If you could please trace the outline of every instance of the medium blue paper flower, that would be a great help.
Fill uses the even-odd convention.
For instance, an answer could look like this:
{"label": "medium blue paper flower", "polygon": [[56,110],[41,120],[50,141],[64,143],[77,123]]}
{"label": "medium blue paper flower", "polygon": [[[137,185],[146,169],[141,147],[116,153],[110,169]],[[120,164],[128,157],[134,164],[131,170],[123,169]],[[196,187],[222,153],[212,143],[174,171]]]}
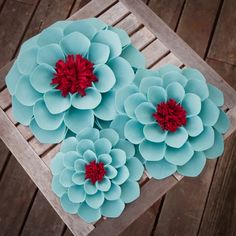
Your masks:
{"label": "medium blue paper flower", "polygon": [[102,216],[114,218],[119,216],[124,209],[126,203],[129,203],[137,199],[140,193],[139,185],[137,181],[141,178],[144,169],[142,163],[134,156],[135,152],[134,146],[126,140],[120,139],[118,133],[112,129],[105,129],[100,131],[94,128],[85,128],[76,137],[71,137],[63,141],[61,147],[60,152],[56,154],[51,163],[51,170],[53,175],[52,186],[52,190],[60,199],[61,204],[64,210],[69,213],[78,215],[87,222],[93,222],[99,220]]}
{"label": "medium blue paper flower", "polygon": [[116,114],[114,103],[115,91],[131,83],[134,78],[134,69],[145,67],[145,61],[143,56],[137,49],[132,46],[130,39],[125,31],[109,26],[97,19],[92,18],[78,21],[59,21],[24,43],[14,64],[6,78],[6,83],[9,91],[12,96],[13,113],[14,119],[24,125],[29,125],[31,130],[38,140],[43,143],[58,143],[64,139],[68,130],[77,133],[84,127],[93,127],[94,123],[94,116],[102,121],[114,120]]}
{"label": "medium blue paper flower", "polygon": [[132,143],[137,145],[142,159],[150,175],[157,179],[161,179],[171,175],[177,171],[179,173],[185,176],[195,176],[199,175],[205,165],[207,159],[213,159],[223,154],[224,142],[222,134],[228,130],[230,124],[227,116],[219,107],[223,105],[224,101],[223,94],[219,89],[206,82],[205,78],[198,70],[190,68],[186,68],[182,70],[172,65],[168,65],[156,71],[141,69],[137,71],[133,84],[119,90],[116,95],[116,108],[120,114],[115,120],[111,122],[111,127],[118,131],[120,136],[127,139]]}

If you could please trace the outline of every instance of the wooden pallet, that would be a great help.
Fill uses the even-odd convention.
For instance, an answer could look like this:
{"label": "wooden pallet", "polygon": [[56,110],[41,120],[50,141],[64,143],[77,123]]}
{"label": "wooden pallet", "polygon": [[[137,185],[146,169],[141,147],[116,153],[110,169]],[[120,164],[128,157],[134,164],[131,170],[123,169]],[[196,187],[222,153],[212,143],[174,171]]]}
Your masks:
{"label": "wooden pallet", "polygon": [[[49,168],[50,160],[59,149],[59,145],[47,145],[39,143],[31,133],[28,128],[19,124],[12,118],[11,105],[11,98],[4,84],[0,89],[0,136],[19,162],[65,223],[75,235],[102,235],[108,232],[117,235],[119,234],[147,210],[171,188],[181,180],[182,176],[176,174],[163,180],[159,181],[151,179],[145,174],[140,182],[141,188],[141,195],[139,199],[128,205],[120,217],[116,219],[103,219],[94,224],[87,224],[77,216],[67,214],[62,210],[58,198],[51,192],[51,174]],[[143,52],[147,60],[147,68],[157,68],[166,63],[171,63],[180,67],[189,66],[197,68],[204,74],[208,81],[221,89],[225,95],[225,103],[224,110],[228,113],[232,123],[230,131],[226,134],[225,138],[229,136],[236,128],[236,95],[234,90],[210,67],[182,40],[158,17],[147,7],[139,0],[130,1],[126,0],[117,1],[113,0],[94,0],[72,16],[71,19],[80,19],[95,16],[109,24],[122,28],[128,32],[134,45]],[[12,63],[8,63],[0,72],[0,77],[3,81]]]}

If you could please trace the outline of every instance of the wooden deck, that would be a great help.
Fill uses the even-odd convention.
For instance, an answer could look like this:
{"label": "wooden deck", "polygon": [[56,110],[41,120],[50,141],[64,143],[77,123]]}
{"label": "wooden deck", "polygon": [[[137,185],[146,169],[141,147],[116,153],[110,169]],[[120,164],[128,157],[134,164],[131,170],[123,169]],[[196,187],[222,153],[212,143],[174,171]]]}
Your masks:
{"label": "wooden deck", "polygon": [[[224,157],[216,161],[210,161],[202,175],[195,179],[185,178],[165,196],[129,227],[122,235],[161,235],[166,236],[181,235],[236,235],[236,187],[235,183],[236,175],[236,150],[235,146],[236,134],[233,134],[227,141]],[[146,3],[228,82],[232,86],[236,89],[236,18],[235,14],[236,8],[235,0],[151,0]],[[72,235],[47,202],[15,159],[0,140],[0,235]],[[0,0],[0,68],[16,56],[20,44],[25,40],[57,20],[66,18],[89,1],[61,0]]]}

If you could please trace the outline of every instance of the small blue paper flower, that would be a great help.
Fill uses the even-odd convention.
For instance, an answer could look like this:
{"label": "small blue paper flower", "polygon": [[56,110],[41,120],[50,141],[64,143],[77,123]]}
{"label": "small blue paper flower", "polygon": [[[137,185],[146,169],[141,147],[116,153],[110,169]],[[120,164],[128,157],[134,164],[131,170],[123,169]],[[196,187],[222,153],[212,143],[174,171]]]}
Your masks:
{"label": "small blue paper flower", "polygon": [[161,179],[171,175],[177,171],[179,174],[186,176],[198,176],[204,167],[207,159],[213,159],[223,154],[224,148],[224,142],[222,134],[228,130],[230,123],[228,117],[219,107],[223,105],[224,101],[223,94],[220,90],[212,85],[207,83],[204,77],[198,70],[190,68],[186,68],[182,70],[177,67],[171,65],[167,65],[156,71],[141,69],[137,71],[133,84],[119,90],[116,95],[116,109],[120,113],[111,123],[110,127],[116,130],[122,138],[126,138],[132,143],[138,146],[140,157],[145,165],[147,170],[151,176],[157,179]]}
{"label": "small blue paper flower", "polygon": [[6,78],[7,88],[12,96],[13,114],[14,118],[20,123],[24,125],[29,125],[32,132],[41,143],[58,143],[64,139],[68,130],[78,134],[83,127],[93,127],[94,123],[94,116],[102,121],[109,121],[114,119],[116,115],[114,104],[115,91],[130,84],[134,78],[134,69],[145,67],[145,61],[143,56],[137,49],[132,46],[130,39],[125,31],[107,25],[103,22],[94,18],[77,21],[59,21],[24,43],[16,60]]}
{"label": "small blue paper flower", "polygon": [[69,213],[78,215],[87,222],[93,222],[99,220],[102,216],[114,218],[119,216],[124,209],[126,203],[129,203],[137,199],[140,194],[140,189],[137,181],[141,178],[144,168],[141,162],[134,156],[135,152],[134,146],[126,140],[120,139],[118,133],[112,129],[105,129],[100,131],[94,128],[85,128],[76,137],[71,137],[63,141],[61,147],[60,152],[56,154],[51,163],[51,170],[53,175],[52,186],[52,190],[60,199],[61,204],[64,210]]}

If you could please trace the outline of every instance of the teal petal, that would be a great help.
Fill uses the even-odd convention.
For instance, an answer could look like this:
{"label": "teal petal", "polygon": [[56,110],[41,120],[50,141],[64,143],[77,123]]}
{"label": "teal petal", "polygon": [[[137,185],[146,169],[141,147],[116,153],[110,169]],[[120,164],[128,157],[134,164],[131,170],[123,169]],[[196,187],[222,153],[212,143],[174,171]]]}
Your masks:
{"label": "teal petal", "polygon": [[127,167],[125,166],[123,166],[117,169],[118,172],[116,177],[112,179],[112,182],[118,185],[120,185],[124,183],[129,177],[129,171]]}
{"label": "teal petal", "polygon": [[140,123],[145,125],[150,124],[156,123],[155,122],[155,118],[154,120],[153,114],[154,114],[156,110],[154,106],[150,103],[148,102],[144,102],[137,106],[137,108],[135,110],[135,114],[137,119]]}
{"label": "teal petal", "polygon": [[65,153],[69,151],[76,151],[76,147],[78,142],[76,138],[74,137],[70,137],[66,139],[62,142],[60,149],[61,152]]}
{"label": "teal petal", "polygon": [[192,146],[194,150],[200,152],[200,151],[204,151],[212,147],[214,143],[214,131],[212,127],[204,127],[204,129],[202,133],[196,137],[193,137],[189,138],[189,141]]}
{"label": "teal petal", "polygon": [[72,170],[74,170],[74,168],[76,160],[80,159],[82,157],[75,151],[70,151],[66,153],[65,152],[63,159],[63,163],[66,168]]}
{"label": "teal petal", "polygon": [[85,181],[85,174],[81,172],[77,173],[75,172],[72,177],[72,180],[74,184],[79,185],[84,185]]}
{"label": "teal petal", "polygon": [[182,175],[191,177],[195,177],[199,175],[203,169],[205,165],[206,161],[206,158],[203,152],[195,152],[193,156],[190,161],[186,163],[186,164],[182,166],[178,166],[177,168],[177,172]]}
{"label": "teal petal", "polygon": [[187,118],[186,125],[184,126],[186,130],[188,133],[188,135],[194,137],[199,135],[203,130],[203,124],[201,118],[198,116],[192,116],[194,117]]}
{"label": "teal petal", "polygon": [[97,30],[98,31],[105,29],[107,29],[107,24],[102,21],[98,18],[94,18],[96,17],[92,18],[85,19],[86,22],[88,22],[94,26]]}
{"label": "teal petal", "polygon": [[223,92],[216,87],[210,84],[206,84],[208,85],[209,95],[209,99],[211,99],[215,104],[215,105],[219,106],[223,106],[224,102],[224,97]]}
{"label": "teal petal", "polygon": [[39,36],[40,35],[36,35],[27,40],[21,45],[19,54],[21,54],[26,51],[33,48],[37,48],[38,46],[38,41],[37,43]]}
{"label": "teal petal", "polygon": [[203,81],[205,82],[206,80],[201,72],[196,69],[190,68],[184,68],[182,71],[182,73],[186,78],[190,80],[191,79],[193,79]]}
{"label": "teal petal", "polygon": [[126,163],[126,154],[123,150],[119,149],[112,149],[110,153],[111,158],[112,156],[112,161],[111,165],[116,168],[118,168],[122,166]]}
{"label": "teal petal", "polygon": [[110,155],[108,154],[102,154],[98,156],[98,162],[103,162],[105,166],[110,165],[112,161],[112,159]]}
{"label": "teal petal", "polygon": [[97,156],[92,150],[88,150],[87,148],[87,151],[85,147],[84,146],[84,151],[85,149],[83,157],[86,162],[89,163],[93,161],[96,161],[97,163]]}
{"label": "teal petal", "polygon": [[152,106],[157,106],[159,104],[163,102],[166,102],[167,100],[167,95],[166,90],[159,86],[153,86],[148,89],[147,96],[148,101],[154,105]]}
{"label": "teal petal", "polygon": [[202,121],[205,126],[214,126],[219,118],[220,112],[219,108],[209,99],[205,99],[202,103],[202,107],[199,116],[200,117]]}
{"label": "teal petal", "polygon": [[59,114],[54,114],[54,115],[49,112],[46,106],[44,101],[41,99],[36,102],[33,109],[33,112],[35,120],[40,128],[46,130],[54,130],[58,129],[61,125],[63,121],[64,117],[64,115],[63,113]]}
{"label": "teal petal", "polygon": [[139,68],[136,72],[135,74],[134,83],[135,85],[139,87],[140,85],[140,83],[144,77],[149,77],[158,76],[159,74],[159,72],[157,71],[152,70],[148,69],[143,69]]}
{"label": "teal petal", "polygon": [[68,169],[64,169],[60,174],[59,180],[62,185],[63,186],[67,188],[72,186],[75,184],[72,181],[72,177],[74,173],[74,171]]}
{"label": "teal petal", "polygon": [[44,29],[39,35],[37,42],[39,46],[43,46],[54,43],[59,43],[63,36],[63,32],[62,29],[54,27],[51,27]]}
{"label": "teal petal", "polygon": [[105,138],[101,138],[97,140],[96,140],[94,144],[96,153],[98,155],[105,154],[109,154],[111,150],[112,146],[111,142],[107,139]]}
{"label": "teal petal", "polygon": [[32,86],[30,82],[28,77],[22,77],[18,83],[15,93],[15,96],[20,103],[26,106],[30,106],[34,105],[34,104],[38,99],[42,97],[42,94],[38,93]]}
{"label": "teal petal", "polygon": [[97,64],[105,64],[107,61],[109,57],[110,52],[110,48],[106,45],[101,43],[91,43],[88,54],[88,60],[92,62],[92,63],[96,65]]}
{"label": "teal petal", "polygon": [[159,160],[163,159],[165,153],[166,147],[165,143],[155,143],[148,141],[144,140],[139,146],[139,150],[143,158],[147,161],[159,161]]}
{"label": "teal petal", "polygon": [[123,48],[128,45],[132,43],[131,42],[129,35],[126,33],[127,32],[121,29],[116,27],[110,27],[110,30],[113,31],[118,35],[121,42],[121,44]]}
{"label": "teal petal", "polygon": [[135,149],[133,144],[132,144],[128,141],[124,139],[120,139],[116,146],[116,148],[123,149],[121,150],[125,151],[127,159],[128,159],[134,156],[135,154]]}
{"label": "teal petal", "polygon": [[113,183],[111,183],[111,185],[110,189],[106,192],[104,192],[105,199],[110,200],[110,201],[120,199],[121,194],[121,190],[120,186],[117,185]]}
{"label": "teal petal", "polygon": [[80,110],[73,108],[71,108],[71,109],[67,111],[64,118],[64,122],[68,128],[74,132],[74,133],[78,134],[83,128],[88,127],[93,127],[94,123],[94,118],[93,111],[91,110]]}
{"label": "teal petal", "polygon": [[230,126],[230,121],[226,113],[220,109],[220,112],[218,120],[214,126],[214,127],[218,132],[222,133],[226,133]]}
{"label": "teal petal", "polygon": [[181,84],[177,82],[173,82],[168,85],[166,89],[167,93],[167,99],[170,100],[168,99],[173,99],[178,103],[180,103],[183,99],[185,95],[185,90]]}
{"label": "teal petal", "polygon": [[110,165],[106,165],[105,167],[106,175],[107,178],[111,179],[115,178],[118,172],[117,171],[114,167]]}
{"label": "teal petal", "polygon": [[104,203],[101,208],[101,212],[103,216],[113,218],[119,217],[123,211],[125,207],[125,205],[123,201],[119,199],[111,201],[108,200],[105,200]]}
{"label": "teal petal", "polygon": [[201,102],[200,98],[196,95],[191,93],[187,93],[184,98],[181,105],[182,105],[185,110],[187,113],[187,117],[191,117],[199,114],[201,110]]}
{"label": "teal petal", "polygon": [[74,163],[74,168],[76,172],[85,172],[85,167],[88,163],[84,160],[82,159],[78,159],[77,157],[77,161],[76,159]]}
{"label": "teal petal", "polygon": [[99,191],[98,190],[95,194],[91,195],[87,195],[86,198],[86,202],[88,205],[89,206],[94,209],[97,209],[101,207],[104,201],[104,196],[103,192]]}
{"label": "teal petal", "polygon": [[97,191],[97,189],[95,185],[93,184],[92,183],[90,180],[86,180],[84,184],[84,189],[85,191],[88,195],[92,195],[96,193]]}
{"label": "teal petal", "polygon": [[110,127],[111,128],[115,130],[119,135],[120,138],[125,138],[124,135],[124,128],[126,123],[130,120],[129,117],[128,117],[125,115],[117,115],[113,121],[111,122]]}
{"label": "teal petal", "polygon": [[63,153],[60,152],[59,151],[51,161],[50,166],[51,171],[54,176],[59,175],[64,169],[65,168],[63,162],[63,157],[64,157]]}
{"label": "teal petal", "polygon": [[142,92],[145,96],[146,95],[151,87],[158,86],[162,86],[163,81],[162,80],[160,77],[156,77],[152,76],[153,77],[149,76],[151,77],[146,77],[141,80],[139,88],[141,93]]}
{"label": "teal petal", "polygon": [[90,46],[90,40],[84,35],[78,32],[74,32],[66,36],[61,40],[60,45],[65,54],[70,55],[74,55],[81,54],[79,55],[85,56]]}
{"label": "teal petal", "polygon": [[67,130],[64,124],[62,123],[60,127],[55,130],[44,130],[39,127],[34,119],[33,119],[30,124],[30,128],[34,136],[42,143],[46,143],[51,144],[56,143],[60,143],[65,137]]}
{"label": "teal petal", "polygon": [[129,171],[129,179],[134,181],[138,181],[142,177],[144,170],[144,168],[142,164],[136,157],[131,157],[133,158],[128,159],[126,163],[126,165]]}
{"label": "teal petal", "polygon": [[167,147],[165,155],[165,160],[172,164],[176,165],[181,166],[185,164],[190,160],[194,153],[194,151],[192,147],[189,143],[190,142],[186,142],[181,148],[177,148]]}
{"label": "teal petal", "polygon": [[174,65],[170,64],[165,64],[165,65],[159,68],[158,71],[161,77],[162,76],[163,76],[167,73],[172,72],[176,72],[181,73],[182,71],[180,68]]}
{"label": "teal petal", "polygon": [[14,95],[12,98],[12,113],[15,120],[20,123],[28,126],[30,124],[33,114],[33,106],[26,106],[20,103]]}
{"label": "teal petal", "polygon": [[121,199],[124,203],[128,203],[132,202],[137,199],[140,195],[140,188],[138,183],[134,181],[128,180],[124,183],[124,184],[120,186],[121,188]]}
{"label": "teal petal", "polygon": [[97,189],[103,192],[106,191],[108,191],[109,190],[111,186],[111,181],[107,178],[109,177],[104,177],[102,181],[97,181],[96,184]]}
{"label": "teal petal", "polygon": [[56,63],[59,59],[64,60],[65,58],[64,54],[61,48],[58,44],[51,44],[44,46],[40,48],[39,48],[37,56],[37,63],[40,64],[47,64],[52,66],[53,67],[54,67]]}
{"label": "teal petal", "polygon": [[90,207],[84,202],[85,203],[82,203],[78,210],[78,214],[82,219],[88,223],[96,222],[97,221],[101,218],[101,214],[100,209],[94,209]]}
{"label": "teal petal", "polygon": [[65,21],[61,20],[63,21],[58,21],[54,23],[49,27],[52,27],[59,28],[64,30],[64,28],[71,24],[73,21],[71,20],[65,20],[67,21],[63,20]]}
{"label": "teal petal", "polygon": [[69,199],[67,194],[65,193],[60,199],[61,205],[64,211],[71,214],[76,214],[79,208],[80,204],[78,203],[72,203]]}
{"label": "teal petal", "polygon": [[109,46],[110,50],[110,56],[109,56],[111,59],[117,57],[121,54],[122,49],[121,47],[121,43],[119,38],[117,34],[109,30],[105,30],[107,31],[100,31],[94,36],[93,41],[93,42],[102,43],[108,46]]}
{"label": "teal petal", "polygon": [[77,136],[76,135],[77,140],[82,141],[80,140],[87,139],[88,139],[95,142],[100,137],[99,130],[95,128],[87,127],[89,128],[85,128],[79,132]]}
{"label": "teal petal", "polygon": [[72,98],[71,102],[74,107],[78,109],[83,110],[93,109],[97,107],[100,103],[102,98],[100,93],[97,90],[97,89],[91,87],[86,89],[86,94],[85,96],[81,96],[81,95],[77,93],[73,95],[72,94]]}
{"label": "teal petal", "polygon": [[94,151],[94,144],[91,140],[87,139],[86,139],[79,141],[77,145],[76,149],[79,154],[79,155],[83,156],[85,152],[89,150],[90,151],[93,153],[90,155],[91,154],[87,154],[91,156],[92,154],[93,156],[95,155],[95,159],[92,160],[96,160],[96,155],[91,151]]}
{"label": "teal petal", "polygon": [[149,175],[156,179],[163,179],[169,176],[170,176],[176,172],[177,168],[176,166],[170,163],[163,159],[163,160],[158,161],[154,162],[150,161],[146,162],[145,166],[146,166],[147,171]]}
{"label": "teal petal", "polygon": [[166,138],[166,143],[167,145],[175,148],[179,148],[184,145],[184,144],[187,140],[188,138],[188,134],[185,128],[183,127],[178,128],[175,132],[168,132]]}
{"label": "teal petal", "polygon": [[163,87],[166,88],[167,88],[168,85],[173,82],[177,82],[183,86],[184,88],[187,82],[187,80],[185,76],[184,76],[180,73],[176,71],[172,71],[167,73],[162,77],[163,79]]}
{"label": "teal petal", "polygon": [[115,85],[116,81],[115,75],[114,74],[110,67],[104,64],[105,65],[96,66],[95,70],[94,71],[94,75],[97,77],[98,81],[94,83],[94,85],[97,89],[99,91],[102,93],[107,92]]}
{"label": "teal petal", "polygon": [[59,176],[53,176],[52,181],[52,190],[58,197],[62,197],[67,191],[67,188],[64,187],[60,184],[59,180]]}
{"label": "teal petal", "polygon": [[163,130],[158,124],[153,124],[149,125],[145,125],[143,131],[145,138],[150,141],[153,142],[159,143],[164,141],[166,139],[167,131]]}
{"label": "teal petal", "polygon": [[73,203],[79,203],[84,202],[86,196],[83,186],[75,185],[73,186],[71,186],[68,190],[68,196],[69,200]]}
{"label": "teal petal", "polygon": [[144,139],[143,129],[143,125],[138,122],[139,121],[133,120],[129,120],[126,124],[124,128],[124,135],[130,142],[134,144],[138,144],[142,142]]}
{"label": "teal petal", "polygon": [[104,129],[100,131],[100,137],[103,138],[107,138],[105,139],[109,140],[113,147],[116,145],[119,140],[119,136],[118,133],[114,130],[110,128],[106,128],[108,129]]}

